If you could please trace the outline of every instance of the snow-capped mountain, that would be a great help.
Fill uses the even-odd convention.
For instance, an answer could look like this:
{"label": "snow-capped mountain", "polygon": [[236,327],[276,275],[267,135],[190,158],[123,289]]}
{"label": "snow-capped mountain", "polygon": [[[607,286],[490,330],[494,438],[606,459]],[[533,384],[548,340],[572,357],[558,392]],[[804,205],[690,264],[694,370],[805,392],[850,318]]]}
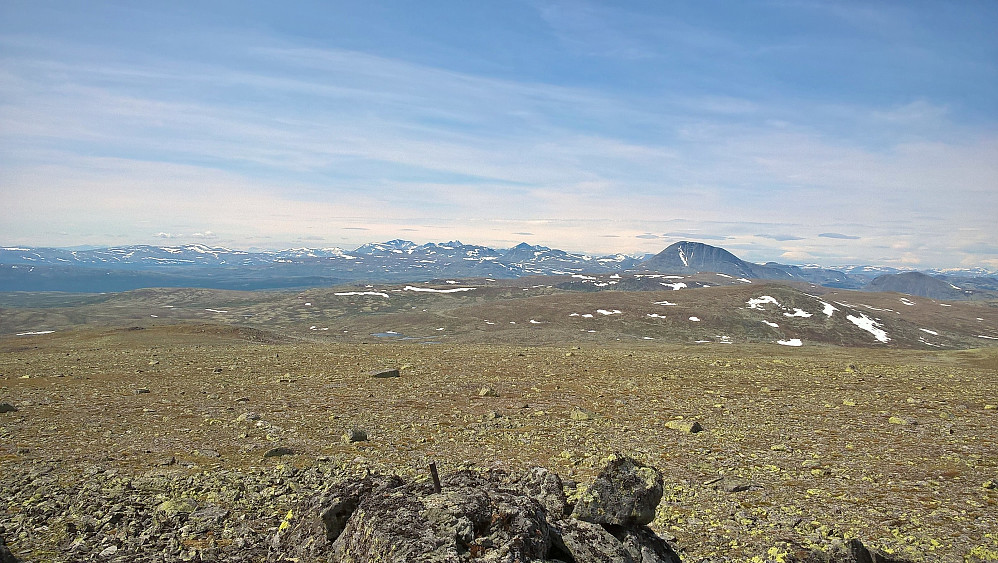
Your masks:
{"label": "snow-capped mountain", "polygon": [[[400,239],[385,242],[366,244],[350,251],[339,248],[298,248],[275,251],[248,251],[194,244],[173,246],[139,245],[91,249],[0,247],[0,291],[109,291],[158,286],[181,286],[250,289],[311,286],[362,281],[419,281],[462,277],[513,278],[531,275],[566,275],[652,272],[678,274],[709,272],[745,279],[769,279],[806,282],[832,287],[854,289],[866,287],[877,276],[900,273],[898,269],[866,266],[850,266],[842,270],[774,263],[757,264],[742,260],[725,249],[697,242],[680,241],[647,259],[622,254],[594,256],[523,243],[504,250],[454,241],[422,244]],[[932,275],[965,290],[990,291],[998,289],[995,277],[947,275]]]}

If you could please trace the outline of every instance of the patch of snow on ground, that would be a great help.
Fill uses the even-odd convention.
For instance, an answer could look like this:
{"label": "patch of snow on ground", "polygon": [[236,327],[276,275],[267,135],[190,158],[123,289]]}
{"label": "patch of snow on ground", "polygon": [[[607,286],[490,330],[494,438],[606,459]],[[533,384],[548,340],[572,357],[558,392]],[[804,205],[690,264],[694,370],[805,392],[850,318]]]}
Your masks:
{"label": "patch of snow on ground", "polygon": [[732,276],[722,273],[716,273],[717,276],[719,276],[727,278],[732,278]]}
{"label": "patch of snow on ground", "polygon": [[977,335],[978,339],[979,338],[994,340],[998,340],[998,337],[994,337],[985,335]]}
{"label": "patch of snow on ground", "polygon": [[881,312],[896,312],[890,309],[883,309],[864,304],[859,304],[862,306],[871,310]]}
{"label": "patch of snow on ground", "polygon": [[664,277],[666,279],[684,279],[684,276],[672,275],[664,275],[666,276],[661,276]]}
{"label": "patch of snow on ground", "polygon": [[472,287],[463,287],[447,289],[441,289],[425,288],[410,286],[405,286],[404,289],[406,291],[421,292],[444,293],[453,293],[469,291],[476,289]]}
{"label": "patch of snow on ground", "polygon": [[216,313],[228,313],[228,311],[226,310],[219,310],[207,308],[204,310],[209,312]]}
{"label": "patch of snow on ground", "polygon": [[693,322],[700,322],[701,320],[701,319],[695,316],[691,316],[690,318],[689,316],[689,320]]}
{"label": "patch of snow on ground", "polygon": [[938,332],[929,329],[921,328],[919,330],[935,336],[938,336]]}
{"label": "patch of snow on ground", "polygon": [[336,296],[377,296],[386,298],[390,298],[388,294],[381,292],[370,291],[366,291],[360,292],[355,291],[351,292],[337,292],[333,294]]}
{"label": "patch of snow on ground", "polygon": [[584,318],[594,318],[594,315],[589,313],[588,313],[581,315],[583,319]]}
{"label": "patch of snow on ground", "polygon": [[738,281],[751,284],[752,282],[751,280],[744,278],[737,278],[736,281]]}
{"label": "patch of snow on ground", "polygon": [[602,315],[607,316],[621,314],[623,313],[621,311],[616,309],[612,310],[598,309],[597,312],[598,313]]}
{"label": "patch of snow on ground", "polygon": [[542,324],[541,322],[534,319],[530,319],[529,322],[531,324]]}
{"label": "patch of snow on ground", "polygon": [[758,298],[749,299],[746,303],[750,309],[762,309],[762,305],[769,303],[780,305],[778,301],[774,297],[766,295],[764,295]]}
{"label": "patch of snow on ground", "polygon": [[657,302],[652,303],[656,305],[670,306],[674,306],[677,304],[667,301],[661,301]]}
{"label": "patch of snow on ground", "polygon": [[799,308],[795,308],[793,313],[784,313],[784,316],[789,317],[797,317],[808,318],[812,316],[812,314],[803,310]]}
{"label": "patch of snow on ground", "polygon": [[861,329],[871,333],[878,341],[886,343],[890,341],[890,339],[877,321],[868,317],[864,313],[859,313],[859,316],[847,315],[847,319],[857,326]]}
{"label": "patch of snow on ground", "polygon": [[668,283],[660,282],[660,285],[671,288],[673,290],[679,290],[688,287],[686,283],[682,282],[672,283]]}
{"label": "patch of snow on ground", "polygon": [[44,331],[32,331],[20,333],[17,333],[16,336],[39,335],[50,334],[56,332],[52,330],[46,330]]}
{"label": "patch of snow on ground", "polygon": [[839,310],[832,305],[823,301],[819,301],[823,307],[823,312],[826,316],[831,317],[835,311]]}
{"label": "patch of snow on ground", "polygon": [[778,328],[779,326],[779,324],[772,322],[764,320],[762,322],[767,325],[774,328]]}
{"label": "patch of snow on ground", "polygon": [[655,313],[646,314],[646,317],[653,318],[665,319],[666,317],[662,315]]}
{"label": "patch of snow on ground", "polygon": [[776,342],[781,345],[787,346],[798,347],[803,345],[801,339],[795,339],[784,340],[780,340]]}
{"label": "patch of snow on ground", "polygon": [[905,298],[900,298],[899,300],[902,304],[910,306],[914,306],[917,304]]}
{"label": "patch of snow on ground", "polygon": [[943,303],[940,303],[940,306],[945,307],[952,307],[952,305]]}

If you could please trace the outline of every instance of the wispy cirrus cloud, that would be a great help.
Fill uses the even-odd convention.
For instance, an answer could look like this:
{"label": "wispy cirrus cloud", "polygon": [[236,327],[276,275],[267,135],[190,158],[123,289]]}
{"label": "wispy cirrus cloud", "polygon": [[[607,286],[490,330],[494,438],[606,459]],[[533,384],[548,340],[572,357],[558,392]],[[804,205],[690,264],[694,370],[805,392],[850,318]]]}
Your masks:
{"label": "wispy cirrus cloud", "polygon": [[[643,14],[596,2],[572,11],[557,2],[533,5],[573,62],[632,79],[632,88],[580,78],[567,80],[476,70],[283,37],[228,30],[223,43],[193,31],[190,52],[120,54],[113,46],[22,34],[0,36],[7,53],[0,63],[0,178],[8,203],[0,237],[21,241],[66,241],[109,225],[138,239],[168,233],[215,234],[217,242],[305,240],[302,235],[348,245],[405,232],[417,237],[502,242],[529,232],[540,243],[586,251],[653,251],[677,238],[722,242],[759,259],[788,253],[817,260],[888,259],[909,236],[944,248],[973,249],[997,236],[990,210],[998,208],[998,129],[967,118],[958,104],[915,96],[900,100],[862,99],[836,94],[804,96],[798,88],[770,91],[762,62],[812,52],[815,47],[757,37],[741,38],[701,14]],[[678,68],[691,60],[668,59],[681,44],[698,60],[741,61],[736,70],[715,62],[693,75]],[[686,80],[637,82],[652,67]],[[955,260],[969,260],[972,250],[958,250]],[[736,88],[718,85],[719,76],[729,77]],[[846,23],[863,27],[864,15]],[[919,255],[931,261],[931,245]],[[43,216],[60,225],[44,227]],[[861,238],[865,245],[842,244]]]}

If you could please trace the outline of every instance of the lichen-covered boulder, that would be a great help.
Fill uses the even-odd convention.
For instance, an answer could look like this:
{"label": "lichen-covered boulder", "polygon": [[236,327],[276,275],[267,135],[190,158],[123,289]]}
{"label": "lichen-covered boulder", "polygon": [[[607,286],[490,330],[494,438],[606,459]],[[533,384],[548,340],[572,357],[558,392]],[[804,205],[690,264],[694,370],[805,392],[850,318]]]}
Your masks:
{"label": "lichen-covered boulder", "polygon": [[544,507],[549,519],[560,519],[565,517],[567,502],[562,481],[558,474],[541,467],[534,467],[528,471],[515,482],[516,486],[529,496],[533,497]]}
{"label": "lichen-covered boulder", "polygon": [[614,455],[606,466],[597,476],[594,481],[581,495],[572,513],[573,518],[597,524],[624,526],[637,526],[649,524],[654,518],[656,509],[663,495],[663,477],[657,469],[644,465],[628,456]]}
{"label": "lichen-covered boulder", "polygon": [[381,492],[402,486],[402,480],[395,476],[369,476],[364,478],[334,485],[327,492],[317,495],[291,511],[285,516],[272,540],[269,560],[276,561],[308,560],[313,561],[331,561],[332,545],[344,530],[348,521],[361,502],[374,491]]}

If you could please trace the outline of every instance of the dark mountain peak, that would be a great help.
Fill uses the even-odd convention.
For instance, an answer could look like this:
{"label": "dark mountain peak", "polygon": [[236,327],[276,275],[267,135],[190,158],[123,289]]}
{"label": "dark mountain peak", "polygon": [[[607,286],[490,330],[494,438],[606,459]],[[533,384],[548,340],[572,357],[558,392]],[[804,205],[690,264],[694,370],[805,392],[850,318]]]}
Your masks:
{"label": "dark mountain peak", "polygon": [[934,299],[961,299],[966,297],[965,291],[945,280],[916,271],[893,274],[887,274],[876,277],[864,288],[870,291],[906,293],[907,294]]}
{"label": "dark mountain peak", "polygon": [[681,241],[672,244],[656,255],[642,263],[642,269],[664,272],[692,273],[701,272],[714,272],[755,278],[754,265],[740,259],[725,249],[698,242],[686,241]]}

